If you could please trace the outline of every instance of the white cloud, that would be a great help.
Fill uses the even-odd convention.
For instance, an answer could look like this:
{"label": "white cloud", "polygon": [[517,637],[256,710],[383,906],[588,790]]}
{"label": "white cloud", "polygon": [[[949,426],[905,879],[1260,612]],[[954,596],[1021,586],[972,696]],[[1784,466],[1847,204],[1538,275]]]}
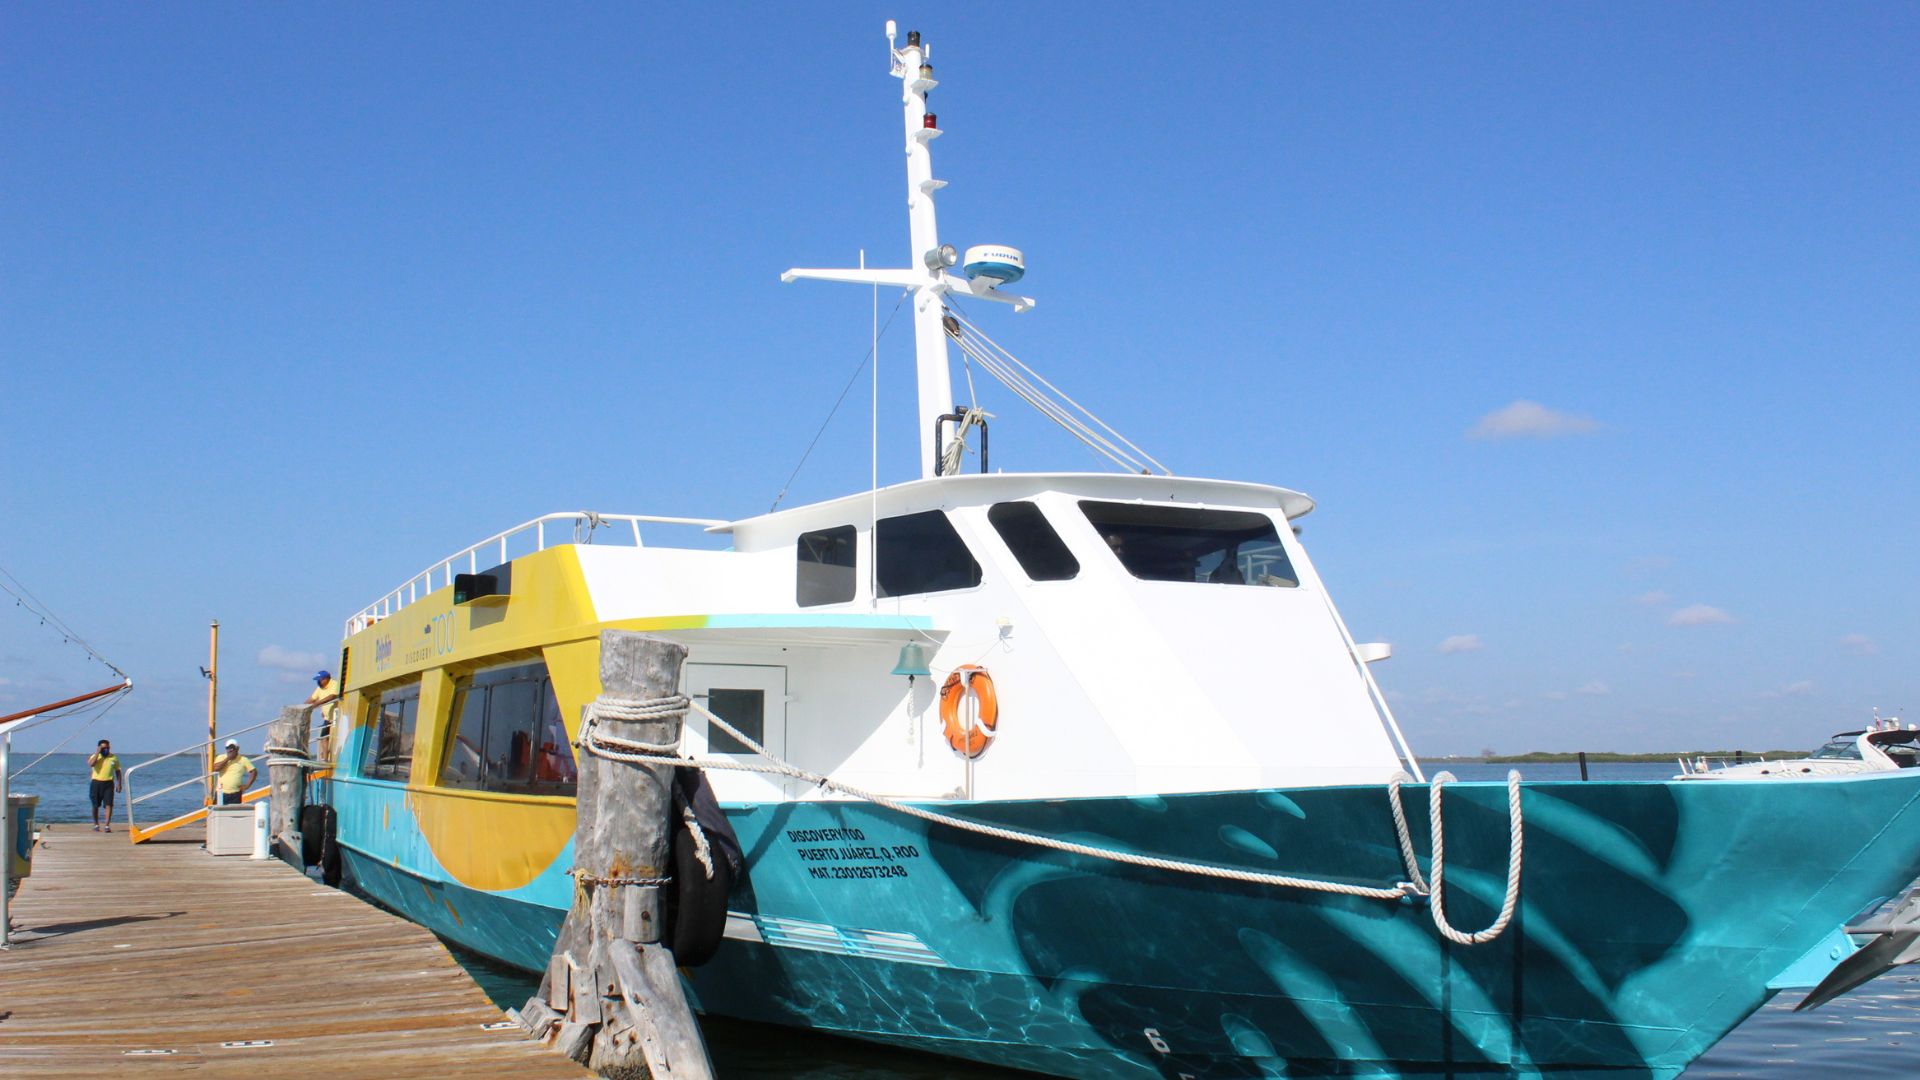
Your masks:
{"label": "white cloud", "polygon": [[1781,687],[1777,690],[1765,691],[1757,695],[1763,699],[1776,699],[1786,697],[1797,697],[1810,695],[1814,687],[1813,681],[1808,680],[1800,680]]}
{"label": "white cloud", "polygon": [[1839,642],[1843,647],[1847,648],[1860,655],[1873,655],[1879,653],[1879,647],[1871,638],[1864,634],[1856,633],[1851,633],[1842,637]]}
{"label": "white cloud", "polygon": [[260,667],[293,672],[303,671],[310,675],[314,671],[320,669],[326,660],[320,653],[295,651],[271,643],[258,652],[256,659]]}
{"label": "white cloud", "polygon": [[1666,621],[1669,626],[1688,627],[1735,623],[1736,619],[1723,609],[1704,604],[1693,604],[1673,612]]}
{"label": "white cloud", "polygon": [[1556,691],[1545,692],[1544,697],[1552,701],[1563,701],[1567,699],[1568,695],[1565,691]]}
{"label": "white cloud", "polygon": [[1441,654],[1446,655],[1479,650],[1483,648],[1483,643],[1477,634],[1461,634],[1447,637],[1436,646]]}
{"label": "white cloud", "polygon": [[1670,594],[1659,590],[1654,590],[1641,594],[1634,598],[1634,603],[1644,606],[1660,606],[1669,603],[1672,598]]}
{"label": "white cloud", "polygon": [[1573,693],[1584,696],[1607,696],[1610,692],[1610,687],[1603,681],[1595,680],[1583,685],[1575,690]]}
{"label": "white cloud", "polygon": [[1512,404],[1483,416],[1468,433],[1468,438],[1478,440],[1495,440],[1515,438],[1530,438],[1543,439],[1585,434],[1598,430],[1602,425],[1589,418],[1552,409],[1533,401],[1517,400]]}

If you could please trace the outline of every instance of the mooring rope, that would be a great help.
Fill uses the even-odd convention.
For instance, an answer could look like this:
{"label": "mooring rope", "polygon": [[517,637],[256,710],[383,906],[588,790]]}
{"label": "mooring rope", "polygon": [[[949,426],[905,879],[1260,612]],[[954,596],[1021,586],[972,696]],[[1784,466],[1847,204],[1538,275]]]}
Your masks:
{"label": "mooring rope", "polygon": [[1429,807],[1432,838],[1431,883],[1422,877],[1414,851],[1399,789],[1408,777],[1403,773],[1396,774],[1389,782],[1389,792],[1399,845],[1414,893],[1429,897],[1432,916],[1437,930],[1449,940],[1462,945],[1473,945],[1492,941],[1501,935],[1511,921],[1518,902],[1524,848],[1521,802],[1520,773],[1510,769],[1507,780],[1509,828],[1508,872],[1502,906],[1494,922],[1481,931],[1470,933],[1459,931],[1448,922],[1444,909],[1445,842],[1442,809],[1442,791],[1445,785],[1456,781],[1456,776],[1445,771],[1435,774],[1429,784]]}
{"label": "mooring rope", "polygon": [[285,765],[298,766],[303,769],[321,769],[329,767],[328,763],[314,759],[310,751],[303,748],[272,745],[264,745],[261,752],[269,756],[267,762],[269,767]]}
{"label": "mooring rope", "polygon": [[[1435,928],[1447,939],[1466,946],[1492,941],[1505,931],[1517,906],[1523,854],[1520,773],[1510,770],[1507,781],[1510,828],[1509,859],[1505,898],[1498,916],[1488,928],[1471,934],[1459,931],[1446,920],[1441,892],[1444,881],[1444,835],[1441,790],[1456,778],[1444,771],[1431,780],[1429,801],[1432,832],[1431,884],[1420,872],[1400,794],[1404,772],[1389,780],[1389,801],[1400,849],[1410,880],[1388,888],[1254,871],[1208,863],[1123,852],[985,823],[929,810],[814,773],[781,759],[727,721],[682,695],[646,700],[598,698],[587,707],[577,745],[584,752],[606,759],[632,764],[732,770],[786,776],[935,824],[990,837],[1129,865],[1253,884],[1391,901],[1413,896],[1427,897]],[[609,736],[598,730],[599,719],[660,721],[684,716],[687,711],[698,712],[706,721],[745,745],[768,764],[745,761],[691,758],[682,754],[680,743],[652,743]]]}

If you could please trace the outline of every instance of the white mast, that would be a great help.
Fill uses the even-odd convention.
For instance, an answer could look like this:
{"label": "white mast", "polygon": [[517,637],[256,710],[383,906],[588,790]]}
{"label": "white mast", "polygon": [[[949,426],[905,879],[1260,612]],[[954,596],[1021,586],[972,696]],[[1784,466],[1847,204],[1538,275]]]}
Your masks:
{"label": "white mast", "polygon": [[1034,306],[1033,299],[993,291],[991,282],[976,283],[947,271],[958,261],[954,250],[939,243],[933,194],[947,183],[933,178],[929,143],[941,134],[927,108],[926,93],[936,85],[919,33],[910,31],[906,48],[895,48],[896,26],[892,20],[886,23],[892,72],[902,83],[910,238],[909,269],[791,269],[782,274],[782,281],[809,279],[912,288],[918,392],[919,459],[922,478],[935,476],[944,446],[936,445],[934,424],[954,407],[941,297],[950,292],[1008,303],[1021,312]]}

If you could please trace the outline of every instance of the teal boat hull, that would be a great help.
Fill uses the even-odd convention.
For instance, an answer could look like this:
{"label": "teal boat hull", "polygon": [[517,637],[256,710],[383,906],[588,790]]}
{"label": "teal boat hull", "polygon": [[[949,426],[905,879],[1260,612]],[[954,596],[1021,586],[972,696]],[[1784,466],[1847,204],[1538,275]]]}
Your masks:
{"label": "teal boat hull", "polygon": [[[715,1014],[800,1027],[1037,1072],[1076,1077],[1673,1077],[1769,998],[1782,975],[1854,917],[1920,877],[1920,776],[1890,774],[1822,781],[1531,783],[1523,786],[1525,852],[1517,917],[1497,941],[1466,947],[1442,939],[1424,902],[1365,899],[1147,869],[981,837],[859,803],[803,802],[727,807],[751,868],[732,899],[729,939],[712,962],[687,974],[697,1005]],[[1269,872],[1389,886],[1405,877],[1383,785],[1116,798],[941,804],[953,814],[1112,848]],[[345,779],[331,785],[349,871],[369,895],[457,943],[531,972],[543,968],[571,897],[570,849],[525,887],[495,894],[459,885],[408,839],[397,787]],[[1447,916],[1468,931],[1491,923],[1503,897],[1509,829],[1504,784],[1460,783],[1445,789]],[[1423,867],[1429,850],[1425,787],[1408,785],[1405,804]]]}

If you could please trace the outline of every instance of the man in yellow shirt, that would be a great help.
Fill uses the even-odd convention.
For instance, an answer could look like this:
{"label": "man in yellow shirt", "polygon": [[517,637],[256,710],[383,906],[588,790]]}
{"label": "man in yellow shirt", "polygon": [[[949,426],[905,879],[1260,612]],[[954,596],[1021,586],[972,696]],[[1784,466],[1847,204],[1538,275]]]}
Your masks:
{"label": "man in yellow shirt", "polygon": [[226,743],[226,755],[215,762],[214,771],[218,779],[221,805],[241,804],[244,793],[255,782],[257,771],[249,760],[241,756],[237,741],[229,739]]}
{"label": "man in yellow shirt", "polygon": [[321,723],[315,738],[323,740],[327,738],[337,715],[339,693],[328,671],[321,670],[313,677],[316,687],[303,704],[305,708],[321,707]]}
{"label": "man in yellow shirt", "polygon": [[[116,790],[124,790],[120,759],[112,753],[109,740],[101,739],[98,744],[96,753],[87,759],[91,777],[89,787],[93,819],[93,831],[110,832]],[[102,821],[103,807],[105,815],[104,825]]]}

